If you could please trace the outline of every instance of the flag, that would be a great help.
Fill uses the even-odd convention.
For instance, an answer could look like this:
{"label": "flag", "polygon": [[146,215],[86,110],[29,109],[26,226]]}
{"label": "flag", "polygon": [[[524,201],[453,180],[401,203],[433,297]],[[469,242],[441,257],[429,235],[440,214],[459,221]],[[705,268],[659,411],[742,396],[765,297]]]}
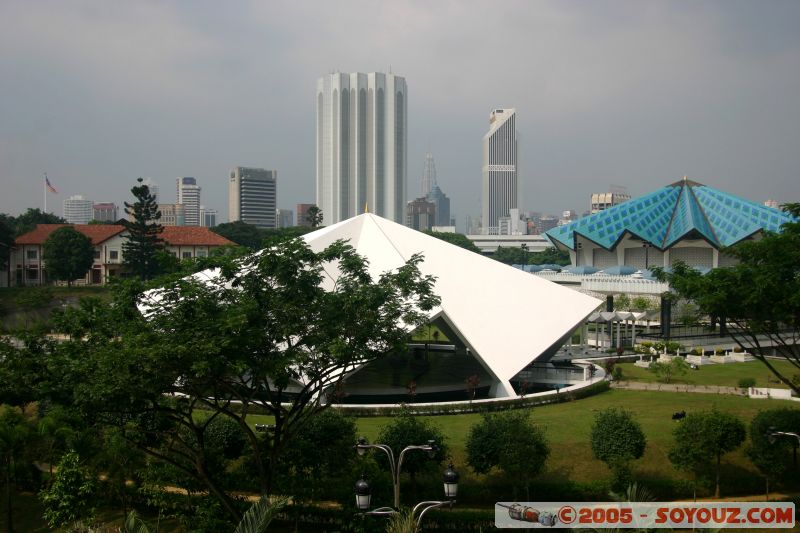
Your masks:
{"label": "flag", "polygon": [[45,174],[45,184],[48,191],[52,193],[58,194],[58,191],[53,187],[49,181],[49,179]]}

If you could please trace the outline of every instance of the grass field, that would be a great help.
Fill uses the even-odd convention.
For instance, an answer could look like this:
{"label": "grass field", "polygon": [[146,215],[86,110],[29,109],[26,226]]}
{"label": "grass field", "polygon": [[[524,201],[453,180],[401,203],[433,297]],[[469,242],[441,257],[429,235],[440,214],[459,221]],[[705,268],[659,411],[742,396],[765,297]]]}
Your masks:
{"label": "grass field", "polygon": [[[750,420],[760,410],[781,407],[800,408],[796,402],[773,400],[753,400],[745,397],[724,395],[618,390],[610,390],[599,395],[576,401],[532,408],[532,420],[543,427],[551,447],[551,454],[547,464],[547,470],[542,477],[554,482],[571,480],[580,483],[591,483],[609,479],[610,473],[605,464],[593,457],[590,445],[590,432],[595,412],[610,407],[622,407],[630,411],[641,424],[648,441],[644,457],[633,464],[636,475],[639,479],[662,480],[689,479],[686,475],[674,469],[666,456],[673,441],[672,432],[677,422],[670,420],[674,411],[685,410],[689,413],[714,408],[740,416],[749,427]],[[469,473],[466,464],[466,441],[470,428],[481,419],[479,414],[422,417],[440,428],[446,436],[454,462],[469,478],[482,479]],[[723,458],[726,464],[724,475],[729,487],[736,487],[745,479],[750,487],[761,484],[759,474],[745,454],[743,447]],[[358,433],[373,441],[378,437],[381,428],[391,422],[391,417],[370,417],[357,419]],[[267,423],[269,417],[255,417],[252,422]]]}
{"label": "grass field", "polygon": [[[741,363],[702,365],[696,370],[687,370],[686,374],[673,378],[671,382],[681,384],[722,386],[737,387],[740,379],[750,377],[756,380],[756,387],[788,388],[783,383],[779,382],[761,361],[753,361]],[[619,365],[623,370],[623,381],[657,382],[657,375],[645,368],[638,367],[631,363],[624,363]],[[770,360],[779,372],[790,378],[798,372],[788,361]]]}

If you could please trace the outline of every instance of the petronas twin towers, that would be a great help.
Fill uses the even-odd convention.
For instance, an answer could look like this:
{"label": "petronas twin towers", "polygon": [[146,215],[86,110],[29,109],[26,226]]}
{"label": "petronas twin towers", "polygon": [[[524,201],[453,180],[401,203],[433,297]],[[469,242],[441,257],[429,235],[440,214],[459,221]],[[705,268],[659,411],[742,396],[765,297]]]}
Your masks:
{"label": "petronas twin towers", "polygon": [[317,115],[316,192],[317,204],[323,212],[325,225],[330,225],[368,210],[386,218],[402,223],[405,217],[407,170],[407,89],[405,79],[392,74],[374,73],[341,73],[336,72],[324,76],[317,81]]}

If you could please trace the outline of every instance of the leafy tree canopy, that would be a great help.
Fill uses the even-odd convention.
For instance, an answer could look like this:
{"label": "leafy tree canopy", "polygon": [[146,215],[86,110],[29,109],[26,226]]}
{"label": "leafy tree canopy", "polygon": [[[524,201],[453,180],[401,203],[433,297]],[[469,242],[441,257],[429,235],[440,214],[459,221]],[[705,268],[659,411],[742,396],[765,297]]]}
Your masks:
{"label": "leafy tree canopy", "polygon": [[530,252],[520,247],[504,247],[500,246],[495,253],[489,256],[496,260],[508,264],[529,264],[533,265],[548,264],[569,265],[570,261],[569,253],[560,251],[553,247],[548,248],[541,252]]}
{"label": "leafy tree canopy", "polygon": [[307,210],[306,215],[306,221],[310,224],[312,228],[317,228],[322,225],[323,220],[324,216],[322,210],[318,206],[314,205]]}
{"label": "leafy tree canopy", "polygon": [[28,208],[24,213],[16,217],[5,215],[0,215],[0,218],[5,218],[6,222],[13,228],[15,238],[31,231],[39,224],[63,224],[67,221],[51,213],[45,213],[37,208]]}
{"label": "leafy tree canopy", "polygon": [[57,229],[52,232],[43,245],[43,256],[48,274],[54,279],[67,282],[69,287],[73,280],[84,277],[91,267],[94,260],[94,249],[89,238],[68,225]]}
{"label": "leafy tree canopy", "polygon": [[458,233],[441,232],[429,231],[425,231],[424,233],[468,250],[477,253],[481,253],[480,249],[465,235]]}
{"label": "leafy tree canopy", "polygon": [[772,346],[762,346],[762,339],[767,338],[780,356],[784,358],[800,373],[800,345],[796,340],[800,335],[800,204],[787,204],[783,208],[795,217],[796,221],[784,224],[780,233],[767,233],[760,239],[740,242],[724,251],[740,260],[736,266],[714,269],[705,276],[682,263],[674,266],[672,273],[656,272],[660,279],[668,281],[676,294],[695,302],[701,313],[714,317],[723,317],[733,324],[728,332],[741,347],[763,362],[782,382],[800,394],[800,383],[793,383],[792,376],[782,374],[765,356],[772,353]]}
{"label": "leafy tree canopy", "polygon": [[595,413],[595,418],[591,431],[591,446],[595,457],[608,465],[614,474],[613,489],[618,491],[623,490],[630,483],[630,461],[641,458],[644,453],[646,445],[646,438],[640,425],[627,410],[611,407]]}
{"label": "leafy tree canopy", "polygon": [[711,472],[715,477],[715,498],[719,498],[720,492],[720,485],[719,478],[721,459],[725,454],[736,449],[744,442],[746,435],[746,429],[744,423],[735,415],[715,410],[689,413],[679,424],[673,432],[675,443],[668,454],[670,460],[676,468],[692,472],[699,477],[708,477]]}
{"label": "leafy tree canopy", "polygon": [[[116,285],[114,301],[109,304],[96,300],[62,313],[58,327],[72,339],[50,346],[38,386],[52,398],[77,407],[89,420],[119,428],[136,446],[205,489],[237,521],[240,514],[206,451],[208,427],[216,417],[229,417],[241,427],[261,490],[270,493],[274,472],[286,449],[286,444],[310,419],[329,405],[346,371],[393,351],[405,350],[408,333],[403,324],[413,328],[427,321],[427,312],[440,302],[433,292],[433,279],[418,272],[419,255],[398,269],[372,279],[365,260],[346,244],[338,241],[317,254],[298,238],[243,259],[216,258],[220,268],[213,277],[190,277],[174,281],[153,292],[142,294],[143,284],[133,279]],[[253,431],[251,413],[256,407],[274,417],[274,431],[264,434]],[[331,286],[322,287],[329,280],[322,267],[332,261],[339,263],[338,277]]]}
{"label": "leafy tree canopy", "polygon": [[[391,423],[381,429],[377,442],[391,446],[395,455],[395,459],[399,459],[399,453],[408,445],[426,445],[430,439],[436,442],[436,451],[432,459],[424,452],[417,451],[406,454],[402,467],[402,471],[408,473],[413,477],[419,473],[432,470],[435,466],[440,464],[448,457],[448,448],[446,444],[446,438],[440,429],[432,424],[427,420],[413,415],[406,411],[392,419]],[[380,462],[387,462],[385,455],[379,452],[376,456]]]}

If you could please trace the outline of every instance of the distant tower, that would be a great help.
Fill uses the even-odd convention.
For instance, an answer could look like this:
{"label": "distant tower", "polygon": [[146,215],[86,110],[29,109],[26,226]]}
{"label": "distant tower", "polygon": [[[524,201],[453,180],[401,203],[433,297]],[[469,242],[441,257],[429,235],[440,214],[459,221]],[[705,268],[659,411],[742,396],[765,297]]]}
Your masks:
{"label": "distant tower", "polygon": [[426,155],[424,168],[421,185],[422,187],[422,196],[428,196],[433,188],[436,184],[436,171],[435,162],[432,154],[429,151]]}
{"label": "distant tower", "polygon": [[370,212],[403,224],[405,217],[407,174],[407,90],[405,79],[390,73],[341,73],[335,72],[317,79],[316,106],[317,132],[316,149],[316,204],[322,211],[326,225],[331,225],[364,212],[367,205]]}
{"label": "distant tower", "polygon": [[482,233],[487,234],[498,234],[500,217],[510,217],[510,210],[519,208],[519,194],[517,161],[518,155],[518,133],[516,127],[516,109],[494,109],[490,116],[490,128],[483,140],[483,172],[482,195]]}
{"label": "distant tower", "polygon": [[93,202],[80,195],[75,195],[63,200],[63,209],[64,219],[70,224],[87,224],[93,217]]}
{"label": "distant tower", "polygon": [[198,186],[195,177],[176,177],[177,191],[177,203],[184,206],[185,225],[190,226],[201,226],[200,215],[200,199],[201,187]]}
{"label": "distant tower", "polygon": [[159,185],[151,178],[148,177],[143,180],[142,184],[147,185],[150,193],[154,198],[155,202],[158,203],[160,199],[159,192]]}
{"label": "distant tower", "polygon": [[236,167],[230,172],[229,187],[229,222],[241,221],[262,228],[277,228],[276,210],[277,198],[277,171],[258,168]]}

